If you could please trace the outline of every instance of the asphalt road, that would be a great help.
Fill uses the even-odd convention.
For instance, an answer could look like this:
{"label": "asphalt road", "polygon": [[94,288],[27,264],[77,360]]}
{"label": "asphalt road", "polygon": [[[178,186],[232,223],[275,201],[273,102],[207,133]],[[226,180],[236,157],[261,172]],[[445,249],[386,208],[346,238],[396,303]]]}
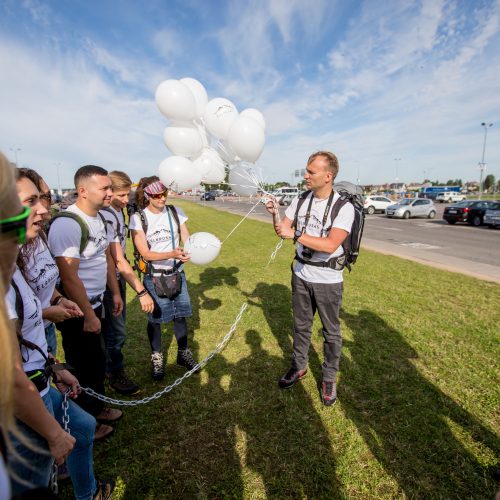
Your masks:
{"label": "asphalt road", "polygon": [[[448,225],[442,218],[446,204],[436,204],[437,212],[436,218],[431,220],[422,218],[405,220],[387,218],[384,214],[367,215],[363,237],[363,246],[370,249],[407,258],[435,266],[493,281],[500,282],[500,229],[490,229],[486,226],[476,227],[465,224]],[[202,202],[198,199],[193,199],[195,202],[241,215],[247,214],[254,204],[247,199],[227,198],[218,198],[214,201]],[[259,204],[252,213],[252,217],[270,221],[263,205]]]}

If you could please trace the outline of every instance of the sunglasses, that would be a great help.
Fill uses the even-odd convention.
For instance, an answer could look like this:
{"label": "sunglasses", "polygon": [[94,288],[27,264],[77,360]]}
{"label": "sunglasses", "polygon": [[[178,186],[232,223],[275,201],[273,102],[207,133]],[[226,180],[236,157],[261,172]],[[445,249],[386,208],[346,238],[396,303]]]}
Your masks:
{"label": "sunglasses", "polygon": [[148,195],[150,196],[149,197],[156,200],[157,199],[166,198],[168,195],[168,190],[165,191],[161,193]]}
{"label": "sunglasses", "polygon": [[30,207],[25,206],[23,209],[22,213],[16,216],[6,219],[0,221],[0,234],[7,233],[15,231],[17,236],[18,244],[24,244],[26,240],[27,221],[31,211]]}

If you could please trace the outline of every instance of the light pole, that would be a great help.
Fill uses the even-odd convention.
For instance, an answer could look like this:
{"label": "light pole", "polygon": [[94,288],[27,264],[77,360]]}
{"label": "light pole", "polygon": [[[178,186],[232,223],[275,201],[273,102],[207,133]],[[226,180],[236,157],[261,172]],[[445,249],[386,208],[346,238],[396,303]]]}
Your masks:
{"label": "light pole", "polygon": [[21,151],[21,148],[10,148],[9,147],[10,151],[14,152],[15,156],[15,162],[17,168],[18,166],[18,152]]}
{"label": "light pole", "polygon": [[399,167],[399,161],[401,161],[401,158],[394,158],[394,160],[396,163],[396,175],[395,179],[396,183],[399,181],[398,173]]}
{"label": "light pole", "polygon": [[480,200],[483,192],[483,175],[485,168],[486,170],[485,156],[485,152],[487,137],[487,133],[489,128],[493,126],[493,122],[488,124],[482,121],[481,125],[484,129],[484,137],[482,153],[482,159],[480,163],[479,162],[480,173],[479,198]]}

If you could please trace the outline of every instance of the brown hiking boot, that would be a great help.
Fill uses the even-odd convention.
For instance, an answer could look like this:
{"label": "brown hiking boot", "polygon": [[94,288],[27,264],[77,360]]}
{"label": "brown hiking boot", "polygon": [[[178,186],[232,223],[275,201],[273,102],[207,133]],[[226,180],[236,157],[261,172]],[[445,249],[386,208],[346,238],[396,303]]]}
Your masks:
{"label": "brown hiking boot", "polygon": [[102,440],[110,436],[114,431],[113,427],[112,427],[108,425],[97,423],[94,436],[94,441],[97,441]]}
{"label": "brown hiking boot", "polygon": [[107,423],[116,421],[120,419],[123,415],[123,411],[116,409],[107,407],[102,410],[100,414],[95,417],[98,421]]}

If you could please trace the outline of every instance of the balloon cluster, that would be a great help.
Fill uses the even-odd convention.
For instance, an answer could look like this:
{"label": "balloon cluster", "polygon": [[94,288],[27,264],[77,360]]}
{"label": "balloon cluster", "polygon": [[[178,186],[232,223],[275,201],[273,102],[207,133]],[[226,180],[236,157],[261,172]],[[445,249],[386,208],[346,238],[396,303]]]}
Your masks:
{"label": "balloon cluster", "polygon": [[200,183],[217,184],[224,181],[226,164],[230,167],[229,182],[234,192],[243,196],[249,196],[256,193],[258,186],[257,177],[250,163],[255,163],[261,154],[265,143],[265,121],[261,112],[256,109],[248,108],[239,113],[235,106],[230,100],[219,97],[209,100],[204,86],[198,81],[192,78],[183,78],[179,80],[170,79],[163,81],[156,89],[155,99],[160,112],[169,119],[170,123],[163,133],[164,142],[173,155],[163,160],[159,167],[159,176],[162,182],[179,192],[197,187]]}

